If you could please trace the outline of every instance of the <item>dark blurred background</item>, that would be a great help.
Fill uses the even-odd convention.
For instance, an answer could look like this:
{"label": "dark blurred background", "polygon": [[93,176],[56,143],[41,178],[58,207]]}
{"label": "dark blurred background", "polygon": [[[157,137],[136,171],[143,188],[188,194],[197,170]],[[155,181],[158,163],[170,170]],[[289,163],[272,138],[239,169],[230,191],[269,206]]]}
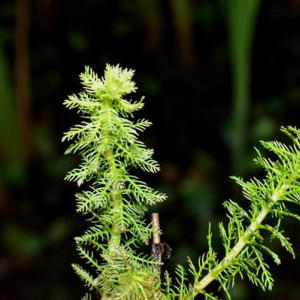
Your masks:
{"label": "dark blurred background", "polygon": [[[149,118],[154,124],[142,137],[147,144],[155,149],[155,156],[162,165],[161,174],[146,176],[147,182],[169,195],[168,202],[155,209],[160,212],[165,241],[173,247],[173,257],[167,268],[172,270],[175,263],[185,264],[186,255],[195,258],[205,250],[208,221],[212,223],[216,248],[220,247],[217,229],[218,222],[226,219],[221,203],[228,198],[242,199],[239,188],[229,179],[229,175],[254,176],[258,171],[251,161],[255,154],[253,148],[263,139],[282,139],[279,129],[281,125],[300,125],[300,0],[265,1],[253,0],[121,0],[117,1],[109,0],[0,0],[0,249],[0,299],[50,299],[80,299],[85,289],[69,265],[79,261],[72,239],[83,232],[87,224],[82,216],[76,214],[74,194],[77,190],[75,185],[63,181],[66,172],[78,164],[78,157],[63,156],[66,146],[60,143],[63,132],[79,120],[75,111],[68,111],[61,104],[68,94],[80,91],[78,75],[87,64],[101,74],[107,62],[136,70],[135,79],[139,88],[136,97],[146,95],[146,106],[139,116]],[[232,293],[234,299],[300,299],[300,255],[294,260],[282,250],[279,244],[273,243],[282,258],[282,266],[271,265],[276,283],[272,292],[263,292],[246,281],[238,281]],[[289,220],[284,222],[285,230],[295,245],[296,253],[300,253],[299,225]]]}

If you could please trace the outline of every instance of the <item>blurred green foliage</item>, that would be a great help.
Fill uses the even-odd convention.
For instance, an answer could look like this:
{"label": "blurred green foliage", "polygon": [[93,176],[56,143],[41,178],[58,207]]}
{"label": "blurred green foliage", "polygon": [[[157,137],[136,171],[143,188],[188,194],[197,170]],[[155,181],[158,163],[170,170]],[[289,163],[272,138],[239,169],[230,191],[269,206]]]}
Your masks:
{"label": "blurred green foliage", "polygon": [[245,163],[246,159],[246,149],[250,147],[247,142],[248,120],[249,116],[251,93],[251,74],[252,48],[255,30],[255,27],[260,5],[260,0],[224,0],[224,6],[226,13],[226,21],[228,24],[230,61],[232,77],[232,113],[231,142],[232,148],[231,152],[232,160],[232,169],[234,174],[241,175],[247,172]]}
{"label": "blurred green foliage", "polygon": [[[2,166],[1,171],[3,177],[9,182],[22,182],[22,178],[24,175],[21,146],[20,141],[20,135],[18,115],[11,78],[11,74],[4,50],[5,48],[5,39],[0,40],[0,100],[0,143],[2,158]],[[3,31],[1,35],[4,35]]]}

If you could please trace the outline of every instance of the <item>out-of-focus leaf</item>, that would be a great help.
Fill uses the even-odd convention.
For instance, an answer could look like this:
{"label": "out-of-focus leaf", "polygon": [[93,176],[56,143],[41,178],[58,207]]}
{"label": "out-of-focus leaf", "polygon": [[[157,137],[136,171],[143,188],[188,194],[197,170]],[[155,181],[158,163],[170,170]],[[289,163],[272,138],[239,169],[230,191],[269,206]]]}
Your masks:
{"label": "out-of-focus leaf", "polygon": [[[14,99],[12,84],[11,84],[9,68],[4,52],[4,47],[3,42],[0,38],[0,148],[0,152],[3,157],[1,158],[2,162],[2,175],[9,181],[13,180],[20,183],[24,175],[24,169],[20,144],[20,137],[18,117]],[[6,164],[4,166],[3,163],[4,159]]]}
{"label": "out-of-focus leaf", "polygon": [[253,124],[252,129],[252,139],[256,141],[262,139],[266,140],[267,139],[271,139],[276,131],[277,127],[277,126],[273,119],[266,117],[264,117],[259,119]]}
{"label": "out-of-focus leaf", "polygon": [[66,218],[61,218],[59,219],[55,219],[52,224],[51,223],[47,230],[45,236],[49,245],[54,246],[59,244],[69,239],[71,231],[72,231],[72,221]]}
{"label": "out-of-focus leaf", "polygon": [[232,146],[232,153],[233,173],[239,175],[245,174],[245,161],[247,141],[247,131],[250,100],[251,64],[252,46],[256,21],[260,5],[260,0],[224,0],[223,2],[227,10],[227,19],[229,35],[230,63],[231,62],[233,98],[232,119],[232,138],[231,142]]}
{"label": "out-of-focus leaf", "polygon": [[179,192],[184,199],[183,200],[186,207],[187,211],[192,213],[201,218],[205,221],[209,220],[212,214],[215,203],[215,194],[213,190],[203,183],[197,181],[192,179],[185,179],[180,185]]}
{"label": "out-of-focus leaf", "polygon": [[70,32],[69,35],[69,43],[72,49],[73,50],[77,52],[83,52],[87,50],[89,46],[88,41],[83,35],[77,32]]}
{"label": "out-of-focus leaf", "polygon": [[44,241],[42,236],[25,229],[24,227],[13,223],[7,223],[2,230],[2,234],[1,237],[3,245],[9,252],[15,255],[20,256],[24,258],[33,258],[40,255],[42,253],[44,246]]}

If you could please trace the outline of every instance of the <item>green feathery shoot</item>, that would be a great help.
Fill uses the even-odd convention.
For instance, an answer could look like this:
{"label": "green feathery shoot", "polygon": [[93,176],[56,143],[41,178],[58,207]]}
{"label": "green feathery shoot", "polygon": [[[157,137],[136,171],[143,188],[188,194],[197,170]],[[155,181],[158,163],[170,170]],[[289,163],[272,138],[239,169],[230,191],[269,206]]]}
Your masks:
{"label": "green feathery shoot", "polygon": [[264,256],[270,256],[276,265],[282,263],[279,257],[270,247],[270,243],[266,244],[266,236],[271,240],[277,239],[284,248],[295,258],[295,254],[292,245],[289,239],[281,228],[282,219],[286,216],[294,218],[300,222],[300,214],[290,212],[293,205],[300,206],[300,130],[293,127],[284,127],[280,129],[293,141],[293,145],[287,145],[276,141],[270,142],[261,142],[263,147],[277,157],[276,161],[263,157],[260,151],[256,150],[258,155],[255,161],[266,173],[265,178],[261,180],[254,178],[248,181],[236,177],[232,177],[242,188],[244,197],[249,201],[249,208],[245,209],[235,202],[231,200],[224,203],[229,220],[226,226],[222,223],[219,224],[220,236],[223,242],[225,257],[219,261],[217,253],[212,248],[210,228],[208,236],[208,252],[200,257],[196,267],[189,259],[189,270],[194,278],[194,282],[191,286],[186,284],[186,272],[181,270],[180,275],[181,280],[179,286],[169,299],[194,299],[196,295],[203,294],[206,299],[220,299],[211,293],[207,292],[207,286],[213,281],[217,281],[224,292],[226,299],[231,299],[229,291],[234,284],[237,276],[241,278],[247,277],[254,284],[265,290],[272,289],[274,281],[270,271],[270,267]]}
{"label": "green feathery shoot", "polygon": [[[63,141],[73,141],[65,153],[79,153],[83,159],[81,165],[68,173],[66,179],[70,181],[75,181],[79,186],[90,180],[90,188],[76,195],[78,212],[89,215],[89,220],[93,225],[80,237],[76,238],[77,247],[79,254],[95,272],[93,276],[79,265],[73,265],[75,271],[85,283],[88,288],[95,291],[103,299],[160,299],[160,281],[157,272],[157,263],[150,257],[137,254],[136,249],[137,245],[147,243],[152,233],[152,229],[143,219],[148,205],[153,205],[164,200],[165,195],[154,190],[129,172],[131,168],[140,168],[145,171],[153,173],[159,171],[159,164],[152,158],[153,150],[146,147],[138,138],[139,133],[145,130],[151,123],[144,119],[132,121],[133,113],[141,109],[144,105],[143,98],[138,101],[129,101],[123,97],[136,91],[136,84],[132,81],[133,71],[114,66],[107,65],[103,79],[98,77],[88,66],[80,76],[84,91],[68,97],[63,104],[70,109],[77,109],[84,120],[64,134]],[[84,299],[90,299],[88,294]]]}
{"label": "green feathery shoot", "polygon": [[[76,195],[78,212],[87,215],[92,225],[82,236],[75,238],[79,255],[89,264],[89,271],[78,265],[73,265],[75,271],[81,278],[91,293],[86,294],[82,299],[89,300],[92,293],[96,294],[98,299],[111,300],[147,300],[191,300],[200,294],[206,299],[214,300],[220,299],[207,289],[211,282],[217,281],[224,293],[226,299],[230,299],[230,288],[234,285],[236,277],[247,278],[254,284],[264,290],[273,288],[273,279],[265,255],[269,256],[276,264],[280,264],[280,258],[270,247],[266,240],[279,240],[280,244],[295,258],[293,246],[281,227],[283,217],[288,216],[300,221],[300,214],[291,211],[292,205],[300,206],[300,130],[293,127],[282,128],[283,132],[293,141],[291,146],[276,141],[270,142],[262,142],[262,146],[277,158],[273,160],[264,157],[258,149],[255,162],[265,170],[266,176],[262,179],[253,178],[248,181],[236,177],[232,177],[242,188],[244,197],[249,201],[248,209],[231,200],[224,203],[228,218],[227,224],[219,223],[220,237],[223,243],[225,255],[222,259],[212,247],[212,233],[210,227],[207,238],[208,242],[208,251],[199,258],[196,265],[188,258],[189,268],[187,272],[181,265],[177,267],[174,285],[170,276],[166,271],[164,284],[161,283],[158,262],[149,256],[138,254],[136,249],[142,244],[147,244],[154,230],[143,220],[148,207],[166,199],[165,195],[154,190],[129,172],[131,168],[139,168],[148,172],[157,172],[159,168],[158,163],[152,158],[153,150],[147,148],[138,138],[138,133],[144,131],[151,123],[145,119],[132,121],[133,113],[143,107],[143,98],[136,102],[127,100],[123,97],[137,90],[135,84],[132,80],[133,71],[107,65],[104,76],[100,79],[88,66],[80,76],[84,91],[76,95],[72,95],[63,103],[70,109],[76,108],[84,120],[65,134],[63,140],[73,141],[65,153],[79,153],[83,159],[81,165],[68,173],[65,179],[77,182],[78,186],[90,181],[90,188]],[[192,283],[187,282],[190,276],[194,277]],[[89,273],[94,270],[93,276]]]}

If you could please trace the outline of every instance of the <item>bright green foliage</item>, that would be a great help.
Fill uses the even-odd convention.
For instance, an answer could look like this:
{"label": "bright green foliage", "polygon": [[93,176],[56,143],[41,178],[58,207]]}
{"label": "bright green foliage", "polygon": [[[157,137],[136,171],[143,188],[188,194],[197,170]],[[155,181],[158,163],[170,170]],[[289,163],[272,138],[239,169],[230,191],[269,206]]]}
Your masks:
{"label": "bright green foliage", "polygon": [[[165,199],[165,195],[154,190],[128,171],[133,168],[140,168],[145,171],[154,173],[159,170],[158,163],[152,159],[153,150],[147,148],[138,138],[138,133],[143,131],[152,123],[143,119],[132,122],[133,113],[143,107],[143,98],[136,102],[126,100],[124,96],[136,91],[135,83],[132,81],[133,71],[107,65],[104,77],[100,79],[88,66],[80,76],[84,91],[76,95],[71,95],[64,103],[67,108],[76,109],[81,114],[83,121],[72,128],[64,136],[63,141],[73,141],[65,153],[79,153],[83,159],[81,165],[68,173],[65,179],[77,182],[78,186],[90,180],[90,188],[76,195],[78,212],[89,215],[89,221],[93,224],[83,236],[76,238],[77,247],[79,254],[95,272],[93,276],[79,265],[73,265],[75,271],[81,278],[89,289],[95,290],[102,299],[160,299],[160,281],[157,272],[157,262],[153,261],[151,257],[141,255],[136,253],[136,246],[147,243],[152,233],[152,229],[143,219],[148,205],[152,205]],[[83,299],[90,299],[88,295]]]}
{"label": "bright green foliage", "polygon": [[[227,210],[228,222],[219,224],[220,236],[223,242],[225,256],[221,260],[212,245],[212,234],[209,226],[208,239],[208,251],[199,258],[196,265],[188,258],[189,268],[188,272],[181,266],[177,267],[174,285],[167,271],[165,275],[165,283],[161,284],[158,263],[148,256],[136,253],[137,247],[148,242],[153,230],[143,219],[148,206],[164,200],[165,195],[155,191],[128,171],[133,168],[140,168],[145,171],[154,172],[159,170],[157,162],[152,159],[153,152],[137,139],[138,133],[146,129],[151,123],[145,120],[132,121],[133,113],[143,107],[143,99],[134,103],[123,98],[137,89],[132,79],[133,71],[107,65],[104,78],[100,78],[88,67],[80,77],[84,88],[83,92],[69,97],[64,104],[69,108],[76,108],[85,120],[65,134],[63,140],[73,140],[66,153],[80,153],[82,162],[80,166],[68,173],[66,178],[80,185],[90,180],[90,188],[76,195],[78,212],[88,216],[92,226],[80,237],[76,238],[77,248],[80,255],[94,271],[93,275],[78,265],[73,266],[75,271],[82,279],[87,287],[101,299],[120,299],[191,300],[201,293],[205,299],[220,299],[206,289],[212,281],[218,281],[226,299],[230,299],[230,288],[234,285],[236,277],[246,278],[264,290],[273,288],[273,281],[270,268],[264,257],[269,256],[276,264],[280,264],[280,258],[270,247],[270,241],[277,240],[294,257],[294,251],[291,243],[281,228],[281,220],[286,216],[300,220],[300,214],[291,212],[290,206],[300,206],[300,130],[293,127],[282,128],[283,132],[292,139],[292,146],[277,142],[262,142],[263,147],[277,157],[274,161],[265,157],[257,150],[258,155],[255,161],[267,173],[264,179],[253,178],[248,181],[234,177],[235,181],[241,186],[245,197],[249,202],[249,208],[244,208],[232,200],[224,202],[224,206]],[[91,300],[91,294],[87,294],[82,300]],[[187,282],[192,275],[193,283]]]}
{"label": "bright green foliage", "polygon": [[[288,216],[300,220],[300,214],[292,213],[290,206],[300,206],[300,130],[293,127],[281,128],[285,134],[291,138],[293,145],[286,145],[277,141],[271,142],[261,142],[264,148],[276,155],[277,160],[265,159],[257,149],[258,156],[254,161],[265,170],[266,174],[265,178],[261,180],[254,178],[248,181],[234,177],[235,181],[242,187],[244,196],[250,203],[249,209],[245,209],[233,201],[225,201],[224,206],[228,212],[229,221],[226,226],[222,223],[219,224],[220,236],[223,242],[225,257],[219,261],[217,253],[212,249],[210,229],[208,237],[208,252],[199,259],[197,267],[189,260],[189,268],[195,280],[193,285],[187,286],[184,280],[183,270],[180,276],[182,282],[179,286],[179,290],[184,292],[180,294],[180,299],[192,299],[201,292],[208,299],[220,299],[204,290],[214,280],[218,281],[227,299],[231,299],[229,292],[234,283],[237,276],[243,279],[247,277],[253,283],[263,289],[272,289],[274,280],[270,272],[270,265],[265,261],[265,256],[271,257],[275,264],[280,264],[280,257],[269,247],[270,243],[266,243],[266,238],[273,240],[279,240],[280,244],[295,258],[294,250],[291,243],[281,228],[282,217]],[[207,274],[202,278],[203,269]]]}

